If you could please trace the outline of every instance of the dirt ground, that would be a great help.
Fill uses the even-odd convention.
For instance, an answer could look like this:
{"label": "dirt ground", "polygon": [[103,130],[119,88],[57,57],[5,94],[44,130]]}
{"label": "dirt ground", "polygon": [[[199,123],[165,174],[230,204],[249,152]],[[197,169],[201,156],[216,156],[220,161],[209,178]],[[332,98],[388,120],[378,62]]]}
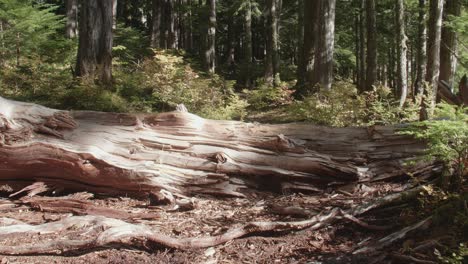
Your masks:
{"label": "dirt ground", "polygon": [[[313,231],[307,229],[297,232],[281,234],[260,234],[234,240],[220,246],[186,251],[163,248],[153,245],[143,248],[101,248],[97,250],[77,252],[67,255],[0,256],[0,264],[25,263],[200,263],[370,263],[374,261],[381,263],[406,263],[393,260],[389,255],[392,251],[398,251],[406,241],[399,241],[393,248],[371,255],[354,255],[353,251],[402,227],[401,217],[392,210],[381,210],[377,213],[373,211],[358,218],[369,224],[380,226],[390,226],[389,230],[371,230],[343,219],[321,229]],[[173,237],[196,237],[217,235],[236,225],[252,221],[295,221],[309,218],[305,215],[293,216],[279,212],[273,208],[293,206],[304,210],[310,217],[322,211],[337,207],[346,209],[358,204],[362,204],[391,193],[401,191],[402,185],[394,183],[380,183],[378,184],[359,184],[314,194],[275,194],[264,192],[249,193],[246,198],[215,198],[208,196],[199,196],[194,198],[194,209],[185,211],[174,210],[173,205],[161,206],[149,206],[149,200],[138,200],[126,197],[113,198],[105,197],[94,197],[89,200],[96,206],[116,209],[130,213],[151,213],[155,215],[154,219],[137,219],[130,222],[146,225],[157,231]],[[68,217],[72,213],[50,213],[24,204],[20,205],[3,196],[0,200],[0,218],[8,218],[31,224],[38,224],[56,221]],[[16,235],[7,235],[0,238],[0,246],[24,245],[64,239],[93,236],[93,232],[78,228],[64,233]]]}

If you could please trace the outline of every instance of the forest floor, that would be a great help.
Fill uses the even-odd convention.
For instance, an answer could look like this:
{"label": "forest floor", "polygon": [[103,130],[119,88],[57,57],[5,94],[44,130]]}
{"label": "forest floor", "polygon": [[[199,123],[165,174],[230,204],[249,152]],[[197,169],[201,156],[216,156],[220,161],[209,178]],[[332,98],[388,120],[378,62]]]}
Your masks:
{"label": "forest floor", "polygon": [[[417,244],[414,239],[409,240],[403,238],[381,252],[373,252],[372,256],[366,255],[352,255],[354,251],[408,225],[400,207],[374,210],[359,217],[363,221],[373,226],[390,227],[386,230],[372,230],[344,219],[340,219],[316,231],[306,230],[278,235],[262,234],[234,240],[222,245],[205,249],[196,249],[186,251],[154,247],[142,248],[108,248],[78,252],[67,255],[0,256],[0,264],[23,263],[248,263],[370,263],[374,261],[391,260],[394,252],[403,253],[402,249],[407,243]],[[147,225],[154,230],[173,237],[194,237],[218,235],[230,227],[252,221],[296,221],[309,218],[321,212],[335,208],[348,209],[358,204],[369,203],[388,194],[402,191],[402,185],[397,183],[367,183],[346,186],[314,194],[275,194],[267,192],[249,192],[246,198],[215,198],[208,196],[197,196],[194,200],[194,209],[185,211],[174,210],[173,205],[161,206],[151,206],[148,200],[139,200],[126,197],[113,198],[107,197],[93,197],[88,194],[70,194],[88,198],[95,207],[115,209],[130,213],[146,213],[154,215],[153,219],[134,219],[129,222]],[[0,199],[0,213],[3,217],[34,225],[55,221],[68,217],[72,213],[53,213],[38,207],[31,206],[26,203],[4,197]],[[94,236],[93,231],[83,232],[77,228],[72,228],[63,232],[57,233],[25,235],[8,235],[0,237],[0,247],[16,245],[37,244],[43,242]],[[290,208],[290,211],[281,211],[274,208]],[[424,232],[418,232],[419,236],[424,236]]]}

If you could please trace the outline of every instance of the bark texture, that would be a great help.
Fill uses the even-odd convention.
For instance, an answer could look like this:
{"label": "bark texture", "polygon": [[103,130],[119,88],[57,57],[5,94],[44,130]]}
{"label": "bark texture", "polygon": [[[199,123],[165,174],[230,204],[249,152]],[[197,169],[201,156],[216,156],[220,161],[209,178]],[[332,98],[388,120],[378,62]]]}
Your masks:
{"label": "bark texture", "polygon": [[244,83],[246,87],[251,87],[252,83],[251,76],[251,68],[253,60],[252,61],[253,56],[252,41],[252,8],[251,1],[249,0],[246,3],[245,9],[244,26],[245,33],[244,52],[244,63],[246,68],[246,72],[245,81]]}
{"label": "bark texture", "polygon": [[429,102],[431,105],[431,110],[434,106],[437,93],[438,89],[438,85],[440,70],[440,58],[441,36],[443,6],[444,0],[430,0],[430,12],[428,26],[428,43],[427,47],[428,49],[428,53],[426,73],[426,81],[429,83],[431,91],[431,97],[433,98],[428,98]]}
{"label": "bark texture", "polygon": [[304,0],[299,0],[297,1],[298,9],[298,42],[297,59],[296,57],[297,65],[296,75],[297,81],[296,86],[296,90],[301,90],[301,87],[303,87],[305,82],[305,78],[304,73],[305,75],[304,41],[305,33],[304,28],[304,15],[305,5]]}
{"label": "bark texture", "polygon": [[298,80],[300,80],[297,89],[295,93],[296,97],[300,97],[308,94],[314,92],[314,67],[315,61],[316,43],[318,34],[319,24],[319,17],[320,5],[319,1],[304,1],[303,18],[304,35],[302,44],[303,48],[302,61],[300,66],[304,68],[298,70],[298,73],[301,75]]}
{"label": "bark texture", "polygon": [[365,35],[366,31],[365,20],[365,0],[360,0],[359,21],[359,38],[360,42],[359,49],[360,56],[359,63],[360,63],[359,72],[360,77],[359,84],[359,88],[360,92],[366,91],[366,39]]}
{"label": "bark texture", "polygon": [[161,39],[161,26],[162,12],[163,2],[160,0],[152,0],[152,17],[151,38],[151,47],[155,48],[159,48],[160,47]]}
{"label": "bark texture", "polygon": [[67,17],[66,24],[66,37],[69,38],[74,38],[77,36],[78,18],[78,9],[77,0],[67,0],[66,3],[66,19]]}
{"label": "bark texture", "polygon": [[320,87],[326,90],[331,90],[331,86],[333,81],[333,58],[334,48],[335,26],[335,16],[336,0],[330,0],[328,1],[321,1],[320,8],[320,12],[321,14],[319,24],[319,38],[317,41],[315,65],[314,69],[315,75],[314,73],[315,78],[314,83],[320,84]]}
{"label": "bark texture", "polygon": [[205,51],[205,62],[207,70],[211,73],[215,73],[216,63],[216,0],[209,0],[209,14],[208,21],[207,44],[207,48]]}
{"label": "bark texture", "polygon": [[398,0],[396,4],[396,15],[397,37],[398,44],[397,51],[398,57],[397,64],[398,86],[397,86],[400,96],[400,107],[403,107],[404,103],[405,103],[408,91],[407,80],[408,76],[407,67],[407,38],[405,33],[404,0]]}
{"label": "bark texture", "polygon": [[426,74],[427,54],[426,56],[427,48],[427,39],[426,12],[425,7],[426,9],[426,0],[419,0],[418,28],[418,32],[417,39],[418,37],[417,46],[417,70],[416,85],[415,89],[418,95],[423,95],[424,91],[423,83],[425,79]]}
{"label": "bark texture", "polygon": [[266,3],[267,7],[266,12],[266,33],[267,31],[266,40],[266,49],[265,68],[265,72],[264,77],[267,84],[274,85],[275,81],[276,74],[279,74],[278,69],[278,14],[277,0],[267,0]]}
{"label": "bark texture", "polygon": [[113,36],[112,32],[113,16],[113,0],[107,0],[97,1],[89,0],[85,0],[81,2],[81,10],[79,38],[79,42],[76,71],[77,76],[95,78],[106,84],[111,84],[112,80],[112,52]]}
{"label": "bark texture", "polygon": [[441,37],[440,54],[440,72],[439,81],[445,81],[452,89],[454,81],[453,78],[456,70],[457,58],[456,60],[457,52],[457,36],[455,32],[446,24],[449,23],[450,16],[460,16],[461,9],[461,5],[460,0],[447,0],[445,3],[443,18],[444,23],[442,27]]}
{"label": "bark texture", "polygon": [[0,183],[14,183],[22,188],[35,182],[43,182],[49,191],[57,188],[107,194],[143,195],[160,190],[166,190],[177,195],[188,196],[200,193],[231,196],[243,196],[243,190],[250,188],[266,189],[280,192],[297,191],[316,192],[333,185],[359,181],[375,181],[410,175],[426,177],[434,173],[434,165],[422,163],[406,167],[403,163],[422,154],[423,144],[405,136],[395,134],[395,127],[344,128],[331,128],[300,124],[262,125],[231,121],[216,121],[204,119],[186,112],[173,112],[151,115],[106,113],[82,111],[66,112],[0,98]]}
{"label": "bark texture", "polygon": [[375,0],[366,0],[366,16],[367,38],[367,46],[366,69],[366,90],[371,91],[376,83],[377,79],[377,40],[376,17],[376,11]]}

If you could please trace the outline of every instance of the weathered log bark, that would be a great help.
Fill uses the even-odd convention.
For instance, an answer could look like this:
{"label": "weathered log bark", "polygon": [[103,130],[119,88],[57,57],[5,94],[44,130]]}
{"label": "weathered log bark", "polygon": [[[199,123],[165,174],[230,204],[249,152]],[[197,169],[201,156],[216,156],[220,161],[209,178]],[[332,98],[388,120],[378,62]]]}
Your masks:
{"label": "weathered log bark", "polygon": [[144,195],[162,189],[180,196],[188,196],[201,193],[232,196],[243,196],[242,189],[252,187],[277,191],[320,191],[325,187],[342,183],[383,180],[408,174],[426,177],[433,174],[438,165],[424,163],[408,166],[403,163],[420,155],[425,145],[406,136],[395,134],[396,127],[342,128],[331,128],[302,124],[263,125],[240,122],[208,120],[186,112],[173,112],[157,114],[125,114],[82,111],[60,111],[33,104],[8,100],[0,97],[0,185],[10,183],[14,192],[35,182],[43,182],[48,187],[44,190],[63,189],[108,194]]}

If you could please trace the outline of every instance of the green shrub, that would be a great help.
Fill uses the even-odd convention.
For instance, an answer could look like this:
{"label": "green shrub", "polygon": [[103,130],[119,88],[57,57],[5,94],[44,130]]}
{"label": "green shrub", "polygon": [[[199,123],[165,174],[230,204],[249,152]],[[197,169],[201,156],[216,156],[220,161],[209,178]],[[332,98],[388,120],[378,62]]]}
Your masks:
{"label": "green shrub", "polygon": [[56,108],[62,108],[61,98],[66,92],[68,87],[72,85],[73,80],[69,70],[52,67],[48,64],[30,64],[17,67],[4,67],[0,72],[1,77],[0,80],[0,95],[9,97],[10,98],[23,101],[29,101]]}
{"label": "green shrub", "polygon": [[134,73],[127,73],[123,72],[118,75],[116,73],[117,90],[121,95],[129,100],[130,108],[140,111],[150,112],[151,111],[171,111],[179,104],[184,104],[190,112],[209,118],[218,119],[242,119],[245,115],[245,110],[247,103],[234,93],[233,86],[235,82],[229,82],[217,75],[208,75],[195,71],[187,61],[183,57],[180,51],[154,50],[154,56],[144,60]]}
{"label": "green shrub", "polygon": [[359,96],[355,86],[350,83],[344,82],[340,82],[335,84],[333,88],[329,91],[324,91],[308,96],[302,101],[297,101],[291,105],[288,109],[295,117],[295,119],[308,121],[316,124],[341,127],[346,126],[357,125],[362,123],[361,118],[365,105],[362,97]]}
{"label": "green shrub", "polygon": [[62,99],[63,104],[67,109],[82,110],[89,110],[109,112],[126,112],[130,110],[128,102],[117,94],[94,85],[90,84],[83,84],[69,89]]}
{"label": "green shrub", "polygon": [[[127,63],[114,65],[113,73],[114,77],[114,85],[111,91],[84,79],[74,79],[67,65],[59,65],[44,63],[31,63],[15,67],[6,66],[0,69],[0,95],[23,101],[29,101],[56,108],[63,109],[127,112],[147,112],[170,111],[174,110],[177,104],[184,104],[190,112],[209,118],[218,119],[242,119],[246,114],[247,102],[239,97],[233,90],[234,82],[225,80],[217,75],[205,75],[194,70],[178,51],[155,51],[155,55],[129,67]],[[131,61],[130,56],[125,59]]]}
{"label": "green shrub", "polygon": [[437,257],[441,263],[454,264],[465,264],[467,259],[468,259],[468,247],[465,243],[460,243],[458,248],[455,252],[451,252],[451,254],[446,255],[442,255],[439,250],[435,249],[435,253]]}
{"label": "green shrub", "polygon": [[363,121],[368,125],[387,125],[417,121],[419,117],[419,105],[408,98],[403,108],[399,108],[399,99],[395,99],[390,88],[383,86],[378,86],[372,92],[367,92],[363,95],[366,105],[363,115]]}
{"label": "green shrub", "polygon": [[245,90],[243,91],[248,102],[250,109],[255,110],[260,110],[277,107],[292,102],[291,95],[293,91],[289,89],[287,83],[281,83],[279,86],[275,87],[266,84],[262,81],[259,81],[259,85],[256,89],[252,90]]}
{"label": "green shrub", "polygon": [[407,134],[426,141],[428,145],[426,156],[429,159],[437,159],[444,162],[448,170],[452,170],[447,174],[452,177],[449,181],[452,188],[459,189],[466,174],[465,170],[468,163],[468,108],[454,106],[442,103],[438,105],[435,112],[437,119],[414,123],[401,134]]}
{"label": "green shrub", "polygon": [[[2,44],[0,47],[1,60],[7,64],[16,64],[17,57],[20,64],[27,64],[29,60],[41,60],[50,63],[59,63],[69,58],[71,54],[74,54],[74,42],[66,39],[63,33],[58,33],[64,26],[64,16],[54,14],[58,6],[43,3],[43,1],[19,0],[0,0],[0,19],[3,23],[2,34]],[[10,47],[19,47],[18,51]]]}

